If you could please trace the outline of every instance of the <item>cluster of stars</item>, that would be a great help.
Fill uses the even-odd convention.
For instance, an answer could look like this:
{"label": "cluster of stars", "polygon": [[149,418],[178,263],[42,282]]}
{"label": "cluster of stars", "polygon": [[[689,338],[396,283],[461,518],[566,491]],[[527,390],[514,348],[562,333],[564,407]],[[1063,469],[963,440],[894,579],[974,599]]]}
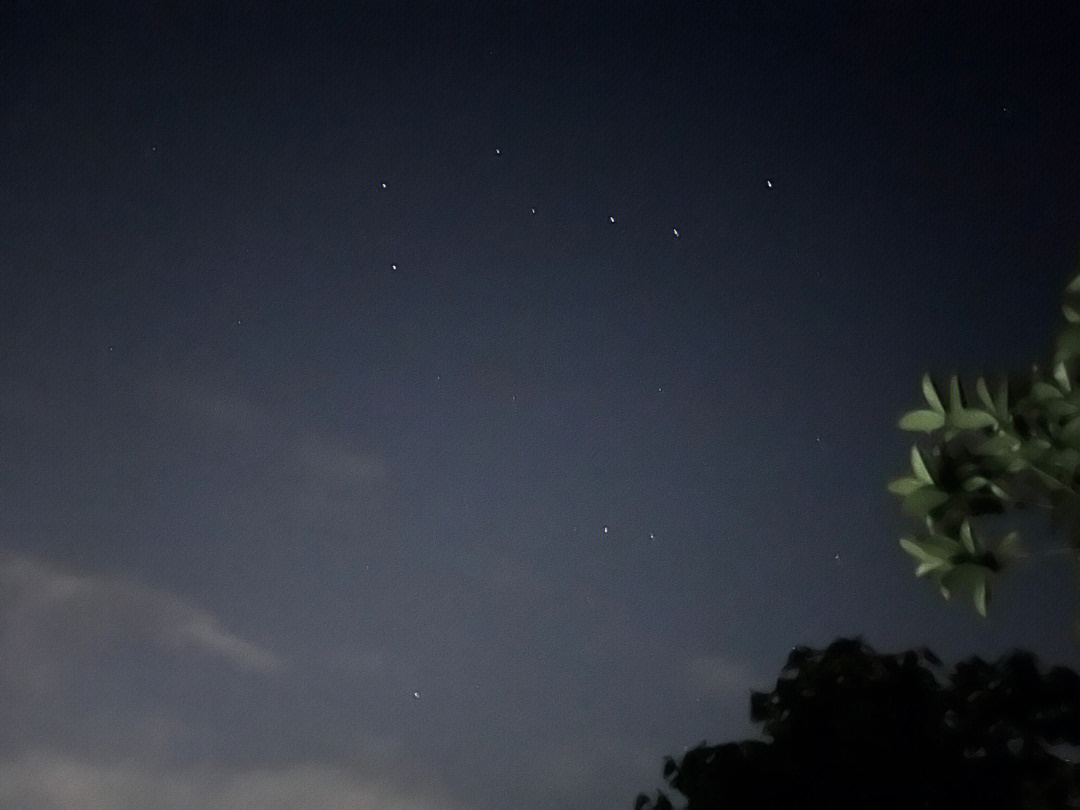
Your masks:
{"label": "cluster of stars", "polygon": [[[680,231],[676,228],[672,228],[673,237],[677,239],[680,237]],[[608,219],[610,224],[616,224],[616,217],[613,215],[609,215]],[[387,189],[387,185],[384,181],[379,184],[380,189],[384,190]],[[501,156],[501,148],[495,148],[494,151],[495,155]],[[767,179],[766,183],[769,188],[773,187],[772,179]],[[535,207],[530,207],[530,214],[535,215],[537,211]],[[397,271],[397,264],[392,264],[391,269]]]}
{"label": "cluster of stars", "polygon": [[[610,532],[610,526],[604,525],[601,529],[601,534],[608,535]],[[655,541],[656,537],[654,532],[648,532],[648,537],[650,541]]]}

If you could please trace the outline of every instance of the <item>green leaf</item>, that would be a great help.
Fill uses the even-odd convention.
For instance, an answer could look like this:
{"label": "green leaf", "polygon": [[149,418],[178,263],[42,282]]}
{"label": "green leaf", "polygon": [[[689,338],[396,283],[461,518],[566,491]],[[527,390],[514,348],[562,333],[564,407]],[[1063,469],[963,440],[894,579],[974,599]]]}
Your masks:
{"label": "green leaf", "polygon": [[912,477],[902,477],[890,481],[887,486],[888,491],[901,496],[906,496],[925,485],[921,481]]}
{"label": "green leaf", "polygon": [[961,522],[960,533],[960,540],[965,549],[972,555],[977,555],[976,545],[970,524],[967,520]]}
{"label": "green leaf", "polygon": [[982,476],[975,475],[968,478],[963,482],[962,487],[964,491],[971,492],[989,485],[990,481]]}
{"label": "green leaf", "polygon": [[1031,391],[1031,395],[1037,402],[1041,402],[1055,398],[1060,398],[1064,395],[1057,387],[1043,381],[1038,381],[1033,384]]}
{"label": "green leaf", "polygon": [[1041,436],[1037,436],[1021,443],[1020,452],[1025,459],[1034,464],[1040,463],[1052,448],[1051,443]]}
{"label": "green leaf", "polygon": [[900,541],[901,547],[909,554],[916,558],[919,563],[915,570],[915,577],[921,577],[930,573],[942,573],[954,567],[947,559],[922,552],[912,539],[904,537]]}
{"label": "green leaf", "polygon": [[917,479],[928,485],[933,485],[935,482],[928,469],[917,447],[913,446],[911,452],[911,465]]}
{"label": "green leaf", "polygon": [[1059,333],[1056,350],[1054,357],[1054,362],[1067,362],[1080,355],[1080,324],[1067,323]]}
{"label": "green leaf", "polygon": [[1066,288],[1066,292],[1073,293],[1080,292],[1080,275],[1076,275]]}
{"label": "green leaf", "polygon": [[915,577],[921,577],[928,573],[937,574],[945,573],[953,568],[953,564],[949,562],[941,560],[933,560],[919,563],[916,567],[915,572]]}
{"label": "green leaf", "polygon": [[943,544],[937,537],[927,537],[915,539],[905,537],[900,539],[900,544],[904,551],[916,559],[919,563],[915,571],[915,576],[920,577],[928,573],[939,573],[949,571],[953,566],[952,559],[956,553],[952,545]]}
{"label": "green leaf", "polygon": [[996,409],[984,379],[980,376],[976,382],[976,391],[978,397],[988,412],[996,415]]}
{"label": "green leaf", "polygon": [[1009,496],[997,483],[979,475],[975,475],[966,479],[962,485],[962,489],[966,492],[974,492],[979,490],[986,489],[1001,501],[1005,501],[1010,500]]}
{"label": "green leaf", "polygon": [[1051,452],[1047,458],[1049,464],[1064,471],[1063,480],[1071,480],[1080,461],[1080,452],[1072,448],[1067,448]]}
{"label": "green leaf", "polygon": [[996,411],[999,417],[1004,420],[1009,418],[1008,403],[1008,387],[1007,378],[1003,378],[1002,382],[999,388],[998,396],[996,402]]}
{"label": "green leaf", "polygon": [[990,596],[987,575],[983,573],[983,576],[978,580],[973,589],[973,602],[978,613],[985,619],[988,615],[988,604]]}
{"label": "green leaf", "polygon": [[979,455],[992,457],[1004,462],[1011,460],[1020,449],[1021,445],[1020,441],[1005,434],[1000,433],[985,440],[978,448]]}
{"label": "green leaf", "polygon": [[922,387],[925,398],[932,409],[944,415],[945,410],[937,394],[929,374],[925,373],[922,379]]}
{"label": "green leaf", "polygon": [[1080,314],[1072,307],[1065,304],[1062,308],[1063,313],[1067,321],[1071,323],[1080,323]]}
{"label": "green leaf", "polygon": [[990,427],[996,427],[998,423],[997,419],[987,412],[973,408],[956,410],[949,413],[946,420],[950,427],[960,430],[975,430]]}
{"label": "green leaf", "polygon": [[1067,370],[1065,366],[1064,362],[1058,361],[1054,369],[1053,376],[1058,383],[1062,391],[1067,392],[1071,391],[1071,386]]}
{"label": "green leaf", "polygon": [[1020,454],[1011,460],[1006,469],[1006,472],[1010,474],[1016,474],[1030,467],[1030,462]]}
{"label": "green leaf", "polygon": [[958,411],[963,408],[963,404],[961,394],[958,377],[954,374],[950,381],[950,411]]}
{"label": "green leaf", "polygon": [[984,567],[973,564],[962,564],[953,568],[941,576],[941,588],[947,599],[953,591],[961,591],[971,593],[977,610],[985,618],[987,614],[989,593],[987,584],[988,572]]}
{"label": "green leaf", "polygon": [[925,516],[949,500],[949,494],[933,486],[924,486],[905,497],[904,507],[914,514],[921,516]]}
{"label": "green leaf", "polygon": [[1065,399],[1048,399],[1043,402],[1043,407],[1047,415],[1055,419],[1059,419],[1065,416],[1070,416],[1080,411],[1075,404]]}
{"label": "green leaf", "polygon": [[1020,541],[1018,532],[1012,531],[1003,538],[998,545],[997,556],[1006,560],[1011,560],[1016,559],[1025,555],[1025,551]]}
{"label": "green leaf", "polygon": [[952,559],[960,553],[960,547],[956,542],[940,535],[917,538],[902,537],[899,544],[907,553],[922,563],[935,564],[939,563],[952,564]]}
{"label": "green leaf", "polygon": [[1062,428],[1060,435],[1063,440],[1071,444],[1075,444],[1080,442],[1080,416],[1076,416],[1065,424]]}
{"label": "green leaf", "polygon": [[939,411],[922,409],[909,412],[903,416],[899,422],[899,426],[902,430],[932,432],[944,426],[945,418]]}

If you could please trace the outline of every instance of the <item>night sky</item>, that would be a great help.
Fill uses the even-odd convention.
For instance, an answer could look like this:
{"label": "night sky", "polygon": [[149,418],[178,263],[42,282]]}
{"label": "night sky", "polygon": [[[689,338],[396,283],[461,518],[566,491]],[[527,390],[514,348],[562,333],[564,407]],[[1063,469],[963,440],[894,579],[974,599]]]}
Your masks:
{"label": "night sky", "polygon": [[913,436],[896,429],[899,415],[921,405],[921,373],[997,376],[1049,358],[1080,243],[1080,82],[1067,21],[950,3],[934,13],[908,4],[723,4],[725,11],[672,11],[667,3],[361,3],[279,14],[266,3],[183,4],[176,13],[28,1],[3,3],[0,28],[0,802],[6,810],[232,810],[629,808],[636,794],[660,785],[662,759],[698,744],[750,737],[749,691],[771,689],[790,649],[858,634],[882,653],[926,644],[948,662],[1030,648],[1044,662],[1080,667],[1075,579],[1056,557],[1035,562],[1001,582],[988,621],[917,578],[897,539],[920,528],[884,486],[905,471]]}

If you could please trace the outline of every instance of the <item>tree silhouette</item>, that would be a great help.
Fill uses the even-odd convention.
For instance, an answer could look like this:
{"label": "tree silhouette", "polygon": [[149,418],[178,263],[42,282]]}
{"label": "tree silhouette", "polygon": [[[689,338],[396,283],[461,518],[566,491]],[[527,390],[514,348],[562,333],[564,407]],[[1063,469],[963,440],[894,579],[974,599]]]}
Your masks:
{"label": "tree silhouette", "polygon": [[[944,675],[939,659],[926,648],[893,655],[878,654],[858,639],[838,639],[822,652],[801,646],[792,651],[772,693],[751,693],[751,719],[762,726],[769,741],[743,741],[711,746],[704,742],[684,755],[679,763],[667,757],[662,773],[670,788],[684,796],[686,810],[745,810],[787,808],[839,808],[949,810],[1001,808],[1080,808],[1080,766],[1054,754],[1053,746],[1080,745],[1080,675],[1060,666],[1042,674],[1033,655],[1019,650],[991,665],[974,656]],[[671,810],[674,805],[662,790],[654,798],[639,794],[634,810]]]}

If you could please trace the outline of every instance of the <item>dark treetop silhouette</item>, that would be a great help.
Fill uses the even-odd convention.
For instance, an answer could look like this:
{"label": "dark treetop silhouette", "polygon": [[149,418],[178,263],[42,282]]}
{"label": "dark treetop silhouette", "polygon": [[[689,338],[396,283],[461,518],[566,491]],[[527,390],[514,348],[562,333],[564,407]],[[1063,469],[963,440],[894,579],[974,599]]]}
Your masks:
{"label": "dark treetop silhouette", "polygon": [[[1032,653],[1017,650],[992,665],[972,656],[944,676],[939,659],[926,648],[893,655],[878,654],[858,638],[836,640],[823,651],[798,646],[790,655],[772,693],[751,693],[751,717],[772,741],[744,741],[712,746],[703,743],[685,754],[680,763],[666,758],[663,774],[670,787],[685,797],[687,810],[771,808],[1011,808],[1080,808],[1080,766],[1050,750],[1057,745],[1080,745],[1080,675],[1060,666],[1042,674]],[[634,810],[670,810],[674,805],[661,790],[653,800],[641,793]]]}

